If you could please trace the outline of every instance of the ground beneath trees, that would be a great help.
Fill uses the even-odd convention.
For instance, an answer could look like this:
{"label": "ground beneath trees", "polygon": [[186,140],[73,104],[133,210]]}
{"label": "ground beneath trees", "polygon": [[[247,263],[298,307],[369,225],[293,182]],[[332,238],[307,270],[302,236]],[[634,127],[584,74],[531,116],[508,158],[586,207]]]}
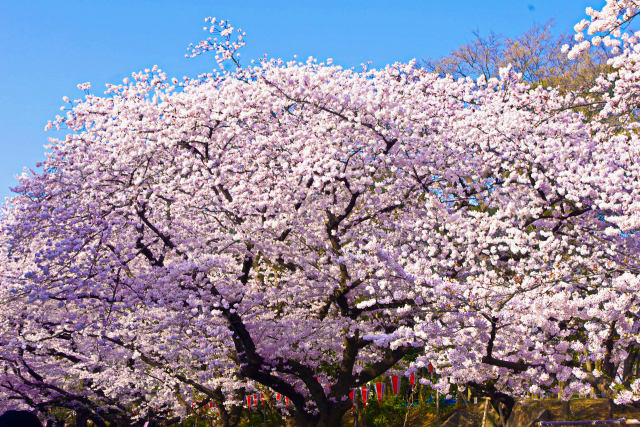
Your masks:
{"label": "ground beneath trees", "polygon": [[[586,420],[600,420],[624,418],[628,420],[633,419],[640,419],[640,408],[626,407],[614,407],[609,413],[609,404],[607,399],[574,399],[566,403],[556,399],[543,399],[541,400],[525,400],[517,403],[507,424],[508,427],[530,427],[537,426],[537,421]],[[440,427],[482,427],[484,418],[484,427],[500,427],[499,416],[490,405],[485,412],[485,402],[480,402],[476,404],[460,404],[452,410],[445,411],[440,421]],[[406,420],[391,416],[381,417],[371,420],[360,420],[359,427],[429,427],[436,426],[435,414],[421,410],[415,410],[410,412]],[[353,415],[350,413],[344,418],[343,427],[350,427],[354,425]]]}
{"label": "ground beneath trees", "polygon": [[[517,403],[507,423],[507,427],[532,427],[536,425],[537,421],[596,420],[617,419],[621,418],[630,419],[640,419],[640,408],[626,407],[614,407],[610,413],[608,399],[575,399],[564,403],[556,399],[543,399],[541,400],[525,400]],[[441,426],[446,427],[481,427],[485,409],[484,402],[474,405],[460,405],[455,411]],[[495,427],[500,426],[498,415],[490,405],[486,413],[485,427]],[[435,426],[435,420],[432,424],[421,424]]]}

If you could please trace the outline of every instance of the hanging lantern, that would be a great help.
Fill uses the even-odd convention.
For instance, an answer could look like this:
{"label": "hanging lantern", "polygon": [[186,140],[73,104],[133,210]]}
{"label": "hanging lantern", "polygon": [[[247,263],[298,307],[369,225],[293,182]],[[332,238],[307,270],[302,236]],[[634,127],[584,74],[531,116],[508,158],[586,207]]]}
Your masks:
{"label": "hanging lantern", "polygon": [[392,375],[394,376],[391,376],[392,389],[392,393],[395,395],[398,395],[399,391],[399,377],[396,375]]}
{"label": "hanging lantern", "polygon": [[367,405],[367,401],[368,387],[366,386],[361,386],[361,392],[363,404],[366,406]]}
{"label": "hanging lantern", "polygon": [[375,385],[376,394],[379,402],[379,406],[381,406],[385,385],[383,382],[376,382]]}

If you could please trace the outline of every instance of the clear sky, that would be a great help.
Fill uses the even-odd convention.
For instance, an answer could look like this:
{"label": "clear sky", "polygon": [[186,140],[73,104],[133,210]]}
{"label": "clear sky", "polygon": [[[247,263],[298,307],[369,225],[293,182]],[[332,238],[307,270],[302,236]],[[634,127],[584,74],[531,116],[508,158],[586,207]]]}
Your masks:
{"label": "clear sky", "polygon": [[57,114],[64,95],[74,98],[81,95],[75,85],[90,80],[95,94],[101,93],[106,82],[119,82],[130,73],[156,64],[171,76],[194,75],[214,68],[213,58],[207,55],[194,59],[184,59],[187,44],[203,39],[204,16],[213,16],[230,20],[233,25],[245,29],[247,46],[241,50],[242,63],[262,55],[291,59],[294,54],[303,59],[313,55],[319,59],[333,58],[335,63],[351,68],[369,60],[375,66],[418,58],[438,58],[471,39],[473,29],[485,34],[491,31],[508,36],[518,35],[534,24],[543,24],[553,18],[556,32],[571,32],[574,23],[583,18],[585,6],[600,7],[604,0],[332,0],[319,1],[301,0],[241,1],[229,0],[0,0],[0,199],[10,195],[9,187],[15,185],[15,176],[42,159],[48,135],[43,129],[47,121]]}

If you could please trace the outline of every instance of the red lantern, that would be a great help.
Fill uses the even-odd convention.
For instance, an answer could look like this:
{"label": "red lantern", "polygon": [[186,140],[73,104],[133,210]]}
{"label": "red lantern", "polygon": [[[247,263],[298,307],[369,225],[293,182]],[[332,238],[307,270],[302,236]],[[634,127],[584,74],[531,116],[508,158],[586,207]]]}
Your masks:
{"label": "red lantern", "polygon": [[383,395],[384,389],[385,384],[381,382],[376,382],[375,385],[376,392],[379,403],[379,406],[381,406],[382,402]]}
{"label": "red lantern", "polygon": [[366,406],[367,404],[367,399],[368,387],[366,386],[361,386],[361,392],[363,404]]}
{"label": "red lantern", "polygon": [[396,375],[392,376],[391,375],[392,391],[395,396],[396,395],[399,393],[399,377]]}

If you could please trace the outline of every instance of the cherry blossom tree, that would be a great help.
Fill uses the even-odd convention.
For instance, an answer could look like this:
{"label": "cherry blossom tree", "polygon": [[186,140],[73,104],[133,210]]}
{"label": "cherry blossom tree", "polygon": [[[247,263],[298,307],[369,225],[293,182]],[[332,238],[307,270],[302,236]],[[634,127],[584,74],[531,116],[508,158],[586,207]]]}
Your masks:
{"label": "cherry blossom tree", "polygon": [[[65,138],[53,141],[40,170],[24,173],[3,218],[3,298],[11,308],[1,321],[2,340],[14,346],[2,352],[2,384],[17,384],[25,397],[50,383],[67,392],[84,380],[87,413],[102,417],[99,410],[119,412],[134,407],[145,414],[158,406],[185,415],[190,395],[203,404],[213,399],[223,411],[233,411],[240,403],[232,391],[263,387],[291,398],[298,425],[337,425],[351,405],[348,392],[399,365],[406,355],[423,350],[414,367],[435,361],[441,376],[437,388],[446,392],[449,383],[473,385],[493,395],[507,418],[511,396],[562,386],[564,393],[581,392],[622,363],[637,343],[637,237],[640,216],[637,136],[574,112],[575,95],[529,85],[507,67],[496,78],[460,79],[436,76],[410,63],[357,72],[310,59],[305,63],[266,59],[251,65],[177,82],[155,67],[109,87],[103,96],[88,94],[69,103],[67,111],[49,125],[69,130]],[[243,40],[231,41],[234,30],[227,22],[211,21],[224,41],[210,40],[197,45],[194,52],[215,50],[220,61],[235,61]],[[631,102],[612,99],[609,110]]]}
{"label": "cherry blossom tree", "polygon": [[[428,351],[425,359],[439,359],[442,373],[453,377],[453,383],[466,384],[511,406],[516,397],[528,392],[536,394],[559,393],[564,399],[574,394],[603,394],[620,404],[638,404],[639,357],[637,296],[638,286],[638,269],[637,204],[631,201],[639,194],[637,189],[638,173],[635,163],[638,155],[637,120],[637,67],[635,60],[638,33],[631,33],[629,27],[638,10],[636,2],[608,1],[601,11],[586,9],[591,21],[584,20],[576,25],[576,46],[564,48],[572,59],[594,47],[604,45],[609,51],[609,74],[601,75],[590,94],[568,94],[565,108],[597,107],[588,124],[596,146],[588,150],[589,156],[599,156],[610,165],[609,172],[595,173],[592,177],[608,173],[612,179],[599,191],[602,197],[614,188],[625,189],[617,196],[608,196],[582,208],[598,215],[593,223],[584,222],[584,212],[576,216],[576,210],[559,209],[572,217],[568,223],[554,225],[551,231],[559,232],[577,245],[553,263],[553,270],[541,270],[543,281],[534,274],[513,277],[519,282],[530,284],[517,292],[506,292],[498,304],[469,302],[469,313],[456,331],[465,330],[469,336],[461,342],[457,334],[444,339],[450,354],[443,353],[441,346]],[[551,209],[546,212],[548,222],[559,215]],[[584,29],[591,38],[585,41]]]}

